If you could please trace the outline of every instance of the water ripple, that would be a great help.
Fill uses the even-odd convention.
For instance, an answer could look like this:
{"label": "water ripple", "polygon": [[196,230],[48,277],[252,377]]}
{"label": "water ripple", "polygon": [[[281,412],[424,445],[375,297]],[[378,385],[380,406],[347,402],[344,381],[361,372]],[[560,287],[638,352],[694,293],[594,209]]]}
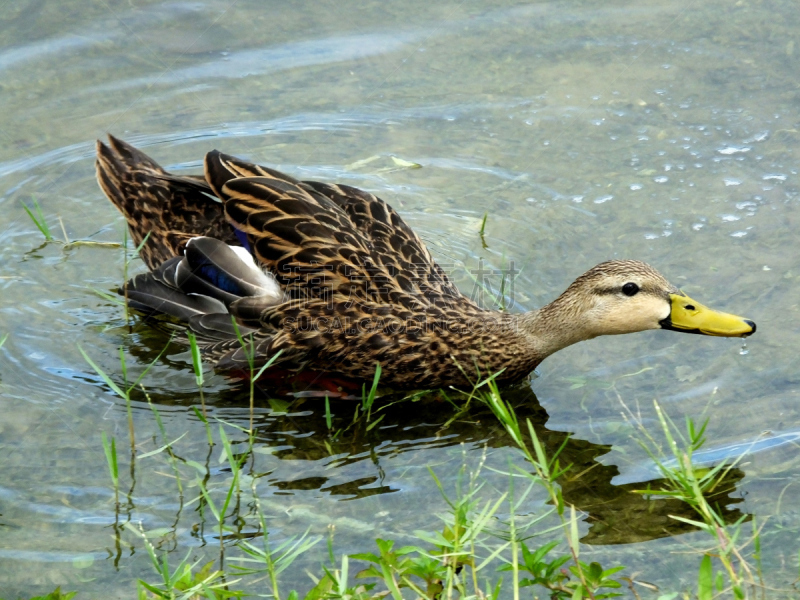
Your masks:
{"label": "water ripple", "polygon": [[[695,467],[708,466],[776,449],[788,445],[800,446],[800,429],[796,429],[778,433],[773,432],[768,435],[763,434],[750,441],[736,442],[703,449],[692,454],[692,462]],[[630,483],[650,480],[659,476],[659,472],[655,465],[649,462],[646,464],[639,464],[612,480],[613,485],[624,485]],[[668,468],[677,465],[673,459],[664,463]]]}

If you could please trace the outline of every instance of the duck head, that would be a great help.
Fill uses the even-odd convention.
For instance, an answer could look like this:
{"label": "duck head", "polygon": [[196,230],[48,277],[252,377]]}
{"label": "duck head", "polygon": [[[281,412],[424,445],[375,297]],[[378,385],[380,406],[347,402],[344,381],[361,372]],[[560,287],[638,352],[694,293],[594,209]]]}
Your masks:
{"label": "duck head", "polygon": [[655,329],[666,329],[688,333],[727,337],[747,337],[756,331],[755,322],[741,317],[713,310],[693,300],[665,279],[657,270],[643,262],[630,260],[614,260],[599,264],[576,279],[561,296],[532,315],[530,326],[548,354],[573,343],[603,335],[615,335]]}

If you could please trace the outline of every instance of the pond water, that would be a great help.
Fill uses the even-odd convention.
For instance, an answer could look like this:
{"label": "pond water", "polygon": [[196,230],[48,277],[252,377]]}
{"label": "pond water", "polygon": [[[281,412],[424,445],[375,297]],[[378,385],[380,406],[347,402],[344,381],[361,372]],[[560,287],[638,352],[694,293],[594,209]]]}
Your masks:
{"label": "pond water", "polygon": [[[211,148],[282,169],[298,178],[343,182],[372,191],[396,207],[467,294],[474,290],[468,271],[516,266],[512,311],[545,305],[587,268],[608,258],[636,258],[651,263],[695,299],[757,321],[759,334],[743,342],[661,332],[597,339],[568,348],[542,363],[537,379],[506,392],[554,451],[571,432],[565,454],[582,475],[562,482],[565,498],[583,512],[584,558],[625,565],[640,578],[672,590],[692,585],[704,536],[667,518],[684,507],[647,503],[631,493],[656,475],[623,415],[629,410],[655,426],[655,398],[673,418],[710,418],[704,461],[744,456],[722,501],[731,517],[754,515],[763,528],[765,568],[779,581],[793,581],[797,568],[800,394],[798,355],[800,271],[800,115],[800,14],[789,0],[598,2],[353,2],[349,1],[15,2],[0,19],[0,97],[0,335],[9,334],[0,356],[0,597],[45,593],[58,584],[94,597],[131,598],[137,577],[154,578],[143,544],[119,524],[140,522],[160,548],[205,562],[219,557],[219,544],[197,507],[196,470],[181,464],[184,506],[165,453],[130,461],[127,407],[81,357],[79,346],[118,383],[120,346],[131,373],[140,373],[168,341],[136,320],[130,330],[120,307],[94,292],[114,290],[124,278],[125,256],[119,247],[46,245],[22,207],[37,201],[56,239],[123,242],[123,220],[96,186],[93,141],[109,132],[141,147],[171,171],[195,174]],[[301,533],[334,537],[335,554],[372,550],[376,536],[408,542],[414,529],[437,530],[446,507],[428,466],[452,495],[463,466],[488,484],[482,492],[490,500],[509,487],[503,471],[522,460],[487,410],[475,405],[457,417],[449,404],[430,400],[394,404],[376,428],[355,427],[331,441],[321,399],[270,400],[260,395],[252,472],[276,542]],[[210,487],[224,490],[230,475],[193,410],[199,401],[189,354],[172,345],[142,381],[178,457],[210,466]],[[209,370],[204,390],[210,417],[224,421],[229,437],[241,444],[249,416],[247,387]],[[136,391],[131,410],[139,455],[159,449],[165,440],[144,392]],[[315,570],[329,555],[323,542],[302,556],[285,576],[286,588],[310,586],[305,569]],[[121,507],[116,509],[100,434],[115,437],[120,456]],[[349,424],[353,404],[333,402],[334,428]],[[545,498],[529,495],[522,512],[542,511]],[[486,212],[485,243],[478,234]]]}

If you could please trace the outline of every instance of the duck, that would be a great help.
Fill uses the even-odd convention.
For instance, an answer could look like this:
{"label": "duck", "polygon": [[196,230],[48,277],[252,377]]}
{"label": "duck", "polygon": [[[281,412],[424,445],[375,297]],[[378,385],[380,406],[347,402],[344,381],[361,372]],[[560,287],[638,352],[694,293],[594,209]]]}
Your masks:
{"label": "duck", "polygon": [[96,177],[107,198],[122,213],[148,272],[131,277],[119,290],[131,307],[149,318],[169,321],[178,331],[193,333],[204,359],[223,372],[268,364],[291,373],[322,372],[357,381],[371,381],[378,370],[381,384],[396,390],[468,386],[491,375],[499,385],[522,381],[547,357],[570,345],[592,338],[658,329],[720,337],[746,337],[756,332],[754,321],[707,308],[686,295],[650,265],[637,260],[606,260],[583,273],[559,296],[542,308],[520,313],[486,310],[461,293],[431,254],[423,241],[391,206],[373,194],[347,185],[299,180],[287,174],[213,150],[205,154],[203,175],[172,175],[136,147],[110,135],[107,143],[97,141]]}

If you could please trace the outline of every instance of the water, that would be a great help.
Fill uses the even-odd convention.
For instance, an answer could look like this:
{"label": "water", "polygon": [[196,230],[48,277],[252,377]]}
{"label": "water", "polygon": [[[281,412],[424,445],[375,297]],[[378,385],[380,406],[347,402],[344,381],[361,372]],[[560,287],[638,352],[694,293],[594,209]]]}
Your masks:
{"label": "water", "polygon": [[[541,365],[539,378],[509,394],[553,449],[572,431],[566,454],[584,475],[564,483],[565,496],[588,516],[582,527],[587,558],[625,564],[643,580],[678,588],[696,571],[696,556],[682,553],[687,544],[703,547],[703,538],[669,519],[681,506],[648,507],[630,492],[654,476],[623,415],[628,409],[654,425],[653,398],[677,419],[710,417],[708,461],[746,454],[732,478],[727,511],[766,519],[764,560],[779,579],[794,579],[799,519],[793,489],[800,477],[796,440],[800,383],[797,373],[798,203],[797,12],[792,3],[587,2],[510,3],[348,2],[47,3],[33,0],[12,5],[0,22],[3,114],[0,118],[0,333],[11,333],[0,353],[0,589],[5,597],[45,592],[57,585],[104,597],[129,597],[136,577],[153,578],[143,547],[129,531],[115,541],[113,526],[127,520],[167,533],[157,541],[176,558],[215,559],[219,548],[197,512],[191,467],[183,467],[186,489],[182,508],[170,465],[161,455],[138,460],[130,473],[126,409],[77,352],[78,343],[105,371],[119,376],[118,346],[136,374],[163,349],[165,338],[139,324],[130,333],[120,308],[91,290],[112,290],[123,280],[123,251],[102,247],[45,245],[20,205],[37,199],[55,236],[99,241],[121,242],[123,222],[94,183],[93,140],[109,132],[135,143],[171,170],[197,173],[204,151],[215,148],[285,170],[300,178],[343,182],[373,191],[398,209],[468,294],[474,290],[466,268],[521,268],[509,300],[516,311],[545,304],[588,267],[611,257],[647,260],[698,301],[754,319],[760,329],[743,350],[740,341],[658,332],[594,340],[564,350]],[[446,507],[426,467],[432,467],[452,494],[460,467],[504,469],[519,458],[489,414],[475,407],[454,421],[449,405],[431,400],[392,406],[378,428],[351,430],[328,448],[323,404],[312,398],[285,405],[260,398],[255,469],[264,475],[256,484],[278,540],[307,530],[324,536],[334,524],[337,552],[364,552],[379,535],[407,542],[413,529],[436,529]],[[206,464],[205,430],[190,409],[198,400],[188,353],[173,345],[143,381],[166,429],[178,456]],[[246,388],[219,375],[208,374],[206,398],[212,416],[245,426],[248,417]],[[144,393],[136,392],[132,406],[138,453],[153,451],[164,443]],[[116,511],[99,435],[115,436],[121,456],[123,507]],[[213,485],[223,488],[230,474],[220,468],[218,444],[208,457]],[[484,469],[488,498],[508,488],[505,476]],[[323,543],[303,557],[299,566],[314,569],[328,555]],[[349,421],[353,405],[333,403],[336,427]],[[301,567],[288,574],[286,587],[310,585]],[[422,165],[421,169],[399,168],[392,157]],[[529,511],[542,510],[543,497],[532,495]],[[477,234],[487,211],[485,242]]]}

